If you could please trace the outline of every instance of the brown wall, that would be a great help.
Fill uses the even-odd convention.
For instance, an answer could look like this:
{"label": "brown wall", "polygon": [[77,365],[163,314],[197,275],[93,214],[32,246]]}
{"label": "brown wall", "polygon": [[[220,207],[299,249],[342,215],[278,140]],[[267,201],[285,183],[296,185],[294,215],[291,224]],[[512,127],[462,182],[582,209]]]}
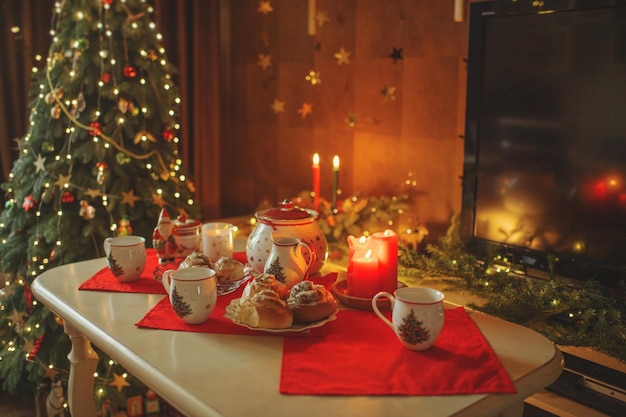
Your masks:
{"label": "brown wall", "polygon": [[[463,141],[464,82],[467,33],[467,22],[453,22],[454,0],[317,0],[317,11],[325,13],[329,18],[312,36],[307,33],[307,0],[270,0],[273,11],[265,15],[257,11],[259,0],[237,0],[230,2],[230,88],[225,97],[226,110],[222,146],[222,186],[223,216],[252,213],[264,198],[273,203],[311,188],[311,158],[316,151],[322,158],[322,196],[330,200],[332,181],[332,158],[336,153],[341,159],[340,186],[345,196],[361,193],[368,195],[392,195],[399,191],[411,171],[420,195],[415,210],[424,222],[447,223],[452,215],[460,209]],[[304,79],[309,70],[319,71],[322,83],[314,86]],[[350,53],[349,63],[340,65],[334,55],[342,47]],[[272,66],[264,71],[258,64],[260,53],[270,54]],[[269,105],[277,98],[285,102],[285,113],[275,114]],[[297,111],[305,101],[313,104],[313,112],[303,119]],[[385,86],[396,87],[395,99],[386,99],[381,92]],[[389,56],[394,48],[402,48],[402,59],[395,62]],[[351,128],[346,121],[350,114],[356,114],[356,124]]]}

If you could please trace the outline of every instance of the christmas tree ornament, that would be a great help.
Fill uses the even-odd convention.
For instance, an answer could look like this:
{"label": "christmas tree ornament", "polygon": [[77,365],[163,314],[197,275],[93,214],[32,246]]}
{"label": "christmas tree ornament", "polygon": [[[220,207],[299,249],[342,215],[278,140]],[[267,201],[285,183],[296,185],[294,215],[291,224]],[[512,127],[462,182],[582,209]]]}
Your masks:
{"label": "christmas tree ornament", "polygon": [[86,104],[83,93],[81,92],[80,92],[75,100],[72,100],[72,107],[70,111],[70,113],[74,118],[78,118],[83,110],[86,108]]}
{"label": "christmas tree ornament", "polygon": [[61,198],[61,202],[67,204],[73,203],[75,200],[75,196],[71,191],[67,190],[65,190],[62,194]]}
{"label": "christmas tree ornament", "polygon": [[132,207],[134,207],[135,203],[136,202],[140,200],[140,197],[134,195],[134,190],[131,189],[130,191],[126,192],[122,191],[121,193],[122,195],[122,199],[121,204],[127,204],[131,206]]}
{"label": "christmas tree ornament", "polygon": [[122,388],[127,387],[131,386],[130,385],[124,376],[119,374],[113,373],[113,381],[108,383],[110,384],[109,385],[116,388],[118,392],[122,392]]}
{"label": "christmas tree ornament", "polygon": [[108,168],[108,164],[104,161],[100,161],[96,163],[97,172],[96,176],[96,180],[99,185],[101,185],[104,183],[105,179],[106,172]]}
{"label": "christmas tree ornament", "polygon": [[149,131],[143,130],[136,133],[133,139],[133,143],[136,144],[143,142],[149,141],[153,143],[156,143],[157,141],[156,137],[151,133]]}
{"label": "christmas tree ornament", "polygon": [[90,129],[89,131],[89,135],[94,136],[96,136],[101,135],[102,131],[102,126],[99,122],[95,121],[89,124]]}
{"label": "christmas tree ornament", "polygon": [[131,65],[125,65],[122,72],[124,77],[128,79],[134,79],[137,75],[137,71],[135,67]]}
{"label": "christmas tree ornament", "polygon": [[163,130],[162,136],[165,141],[169,142],[173,140],[175,136],[175,132],[173,128],[169,127],[167,127],[167,128]]}
{"label": "christmas tree ornament", "polygon": [[36,203],[32,195],[32,194],[24,198],[22,206],[26,212],[30,211],[32,209],[36,206]]}
{"label": "christmas tree ornament", "polygon": [[85,219],[86,220],[92,220],[95,216],[95,208],[89,204],[87,200],[81,200],[80,204],[79,215]]}
{"label": "christmas tree ornament", "polygon": [[116,160],[119,165],[124,165],[128,164],[132,161],[130,157],[126,153],[122,152],[120,152],[116,154]]}
{"label": "christmas tree ornament", "polygon": [[50,115],[52,119],[59,119],[61,115],[61,109],[59,105],[54,105],[50,110]]}
{"label": "christmas tree ornament", "polygon": [[131,235],[133,234],[133,230],[129,219],[127,215],[123,215],[119,222],[118,232],[118,236],[126,236]]}
{"label": "christmas tree ornament", "polygon": [[46,141],[42,143],[42,145],[41,149],[43,153],[49,153],[54,151],[54,144],[50,142]]}
{"label": "christmas tree ornament", "polygon": [[35,172],[37,173],[40,171],[45,171],[45,163],[46,159],[44,158],[39,154],[38,153],[37,158],[33,164],[35,166],[36,170]]}
{"label": "christmas tree ornament", "polygon": [[120,97],[118,100],[118,109],[121,113],[125,114],[128,110],[129,103],[127,99],[123,97]]}
{"label": "christmas tree ornament", "polygon": [[102,83],[107,84],[110,82],[111,78],[111,74],[109,72],[105,72],[101,75],[101,79]]}

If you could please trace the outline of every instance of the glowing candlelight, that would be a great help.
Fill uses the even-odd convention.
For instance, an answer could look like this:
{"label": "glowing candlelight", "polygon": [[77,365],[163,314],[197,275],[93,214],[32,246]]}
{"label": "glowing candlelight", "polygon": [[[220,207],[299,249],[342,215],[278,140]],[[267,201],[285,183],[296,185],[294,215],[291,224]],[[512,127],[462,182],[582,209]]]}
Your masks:
{"label": "glowing candlelight", "polygon": [[312,174],[313,176],[313,186],[312,191],[313,189],[314,207],[315,211],[319,212],[320,185],[320,158],[318,153],[313,154]]}

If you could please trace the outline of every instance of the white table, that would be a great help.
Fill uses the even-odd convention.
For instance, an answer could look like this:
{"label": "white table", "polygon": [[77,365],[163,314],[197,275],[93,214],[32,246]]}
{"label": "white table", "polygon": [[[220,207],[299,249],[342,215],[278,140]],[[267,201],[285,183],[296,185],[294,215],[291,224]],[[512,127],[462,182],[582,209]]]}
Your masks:
{"label": "white table", "polygon": [[105,266],[105,258],[56,267],[45,272],[34,281],[32,288],[36,298],[64,320],[66,333],[71,337],[73,349],[68,356],[71,362],[68,399],[72,415],[78,417],[95,417],[96,413],[93,402],[94,372],[98,358],[91,348],[93,343],[151,388],[170,404],[189,416],[255,416],[270,415],[274,417],[363,416],[521,416],[524,399],[553,382],[562,371],[562,354],[548,339],[530,329],[476,312],[469,313],[493,348],[516,385],[517,394],[430,396],[294,396],[279,394],[279,381],[282,353],[282,336],[244,336],[168,331],[138,328],[134,326],[164,295],[117,293],[78,290],[79,285]]}

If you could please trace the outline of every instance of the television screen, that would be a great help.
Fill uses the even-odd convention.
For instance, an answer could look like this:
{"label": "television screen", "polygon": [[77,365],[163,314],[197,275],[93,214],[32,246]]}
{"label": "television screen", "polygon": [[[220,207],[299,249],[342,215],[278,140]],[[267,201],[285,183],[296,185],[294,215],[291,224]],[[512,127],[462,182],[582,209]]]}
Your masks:
{"label": "television screen", "polygon": [[557,273],[571,278],[599,280],[612,286],[626,277],[626,3],[612,0],[610,6],[507,13],[499,13],[492,2],[471,3],[469,40],[466,142],[463,189],[462,235],[471,250],[485,253],[489,245],[500,247],[517,262],[528,268],[547,270],[547,255],[557,256]]}

